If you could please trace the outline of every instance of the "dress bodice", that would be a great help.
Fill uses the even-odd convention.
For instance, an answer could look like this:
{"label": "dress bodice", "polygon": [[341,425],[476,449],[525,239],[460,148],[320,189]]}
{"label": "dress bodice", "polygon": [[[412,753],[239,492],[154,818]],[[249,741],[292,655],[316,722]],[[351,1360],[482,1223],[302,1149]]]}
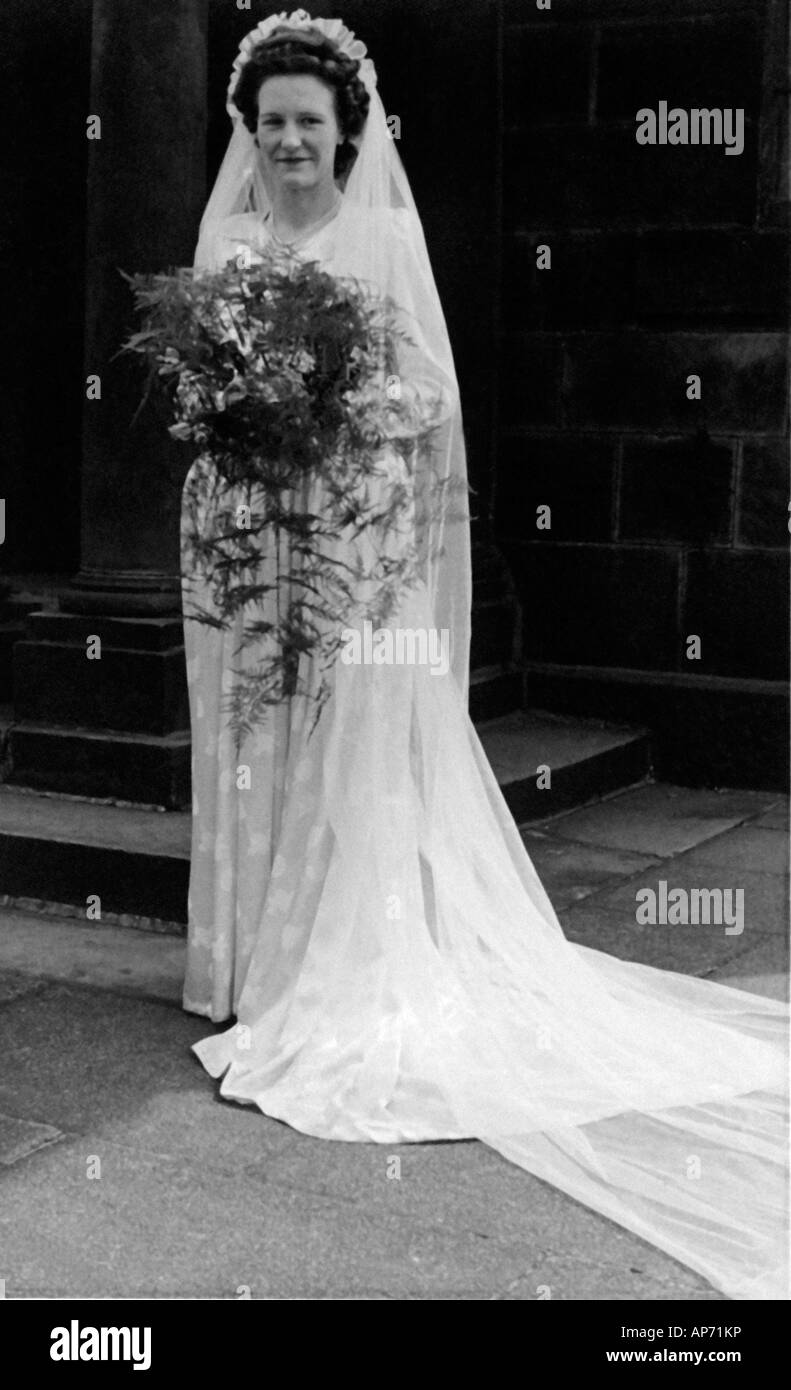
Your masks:
{"label": "dress bodice", "polygon": [[[213,256],[215,267],[219,269],[230,260],[234,260],[248,248],[252,264],[260,262],[264,250],[274,242],[271,214],[262,215],[256,211],[229,216],[218,226]],[[330,251],[336,235],[338,215],[342,206],[342,201],[331,214],[294,241],[292,249],[299,255],[310,253],[312,257],[323,260],[323,254]]]}

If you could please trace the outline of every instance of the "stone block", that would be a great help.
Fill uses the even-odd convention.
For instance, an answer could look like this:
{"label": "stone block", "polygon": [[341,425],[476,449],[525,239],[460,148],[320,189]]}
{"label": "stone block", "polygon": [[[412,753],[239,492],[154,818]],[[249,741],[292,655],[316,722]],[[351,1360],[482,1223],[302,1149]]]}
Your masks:
{"label": "stone block", "polygon": [[[503,303],[503,322],[506,329],[548,330],[571,328],[602,328],[621,325],[633,321],[635,238],[629,235],[600,232],[573,234],[554,231],[507,238],[504,247],[504,282],[508,290]],[[536,264],[537,245],[548,245],[551,250],[551,269],[538,270]]]}
{"label": "stone block", "polygon": [[619,537],[626,540],[727,541],[729,536],[731,483],[733,468],[733,448],[730,442],[716,443],[703,436],[693,436],[687,439],[666,441],[653,440],[625,441],[623,452],[619,515]]}
{"label": "stone block", "polygon": [[[565,541],[608,541],[611,536],[611,521],[614,450],[612,440],[585,437],[543,437],[521,436],[502,440],[496,495],[495,522],[500,535],[546,544]],[[551,509],[551,530],[536,529],[537,507],[548,505]]]}
{"label": "stone block", "polygon": [[[711,433],[783,431],[786,413],[788,344],[785,335],[771,333],[713,334],[649,333],[633,332],[620,334],[584,334],[567,337],[561,399],[565,425],[580,428],[599,427],[688,433],[705,425]],[[701,400],[687,399],[687,378],[694,373],[701,378]]]}
{"label": "stone block", "polygon": [[670,147],[637,145],[633,123],[594,127],[541,127],[506,133],[504,140],[503,196],[505,233],[528,232],[538,225],[548,231],[554,228],[627,228],[664,227],[670,222],[684,226],[751,226],[755,218],[757,194],[757,130],[753,123],[745,122],[745,149],[739,157],[727,157],[722,150],[704,146]]}
{"label": "stone block", "polygon": [[687,669],[697,666],[702,674],[754,677],[769,680],[787,681],[789,665],[788,643],[789,637],[788,558],[781,553],[761,552],[721,552],[693,551],[688,558],[686,590],[682,624],[684,642],[688,633],[701,637],[702,659],[698,662],[684,662]]}
{"label": "stone block", "polygon": [[551,334],[532,333],[507,335],[503,342],[501,355],[500,416],[502,426],[554,425],[557,421],[560,359],[560,341]]}
{"label": "stone block", "polygon": [[788,239],[784,234],[702,229],[693,230],[647,231],[634,238],[634,308],[637,323],[654,326],[755,328],[785,330],[787,315],[789,268]]}
{"label": "stone block", "polygon": [[584,122],[587,117],[592,69],[593,37],[591,31],[583,29],[571,33],[547,26],[543,31],[539,29],[515,30],[508,38],[504,51],[504,119],[506,127],[571,121]]}
{"label": "stone block", "polygon": [[[681,108],[743,108],[748,116],[757,118],[760,107],[761,59],[761,32],[754,15],[717,16],[716,22],[670,25],[662,16],[656,25],[605,26],[602,31],[598,67],[596,118],[632,120],[643,106],[655,109],[660,98]],[[712,157],[722,158],[725,150],[713,146]]]}
{"label": "stone block", "polygon": [[787,548],[789,541],[789,443],[787,438],[761,440],[745,440],[744,445],[737,508],[737,527],[736,538],[738,544]]}
{"label": "stone block", "polygon": [[673,665],[677,648],[675,611],[678,580],[678,558],[674,553],[650,548],[623,550],[608,546],[543,545],[525,543],[506,547],[524,609],[523,640],[526,659],[577,665],[613,665],[661,670]]}

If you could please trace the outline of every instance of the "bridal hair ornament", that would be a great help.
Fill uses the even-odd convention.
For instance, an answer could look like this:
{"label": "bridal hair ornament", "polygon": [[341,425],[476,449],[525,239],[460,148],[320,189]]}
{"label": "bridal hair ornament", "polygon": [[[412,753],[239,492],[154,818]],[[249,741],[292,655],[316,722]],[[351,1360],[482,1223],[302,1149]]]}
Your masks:
{"label": "bridal hair ornament", "polygon": [[278,30],[301,31],[299,37],[309,41],[312,34],[320,33],[340,51],[360,63],[359,75],[369,91],[376,86],[377,79],[373,63],[367,56],[367,47],[338,19],[314,19],[302,8],[287,15],[285,11],[262,20],[241,42],[232,70],[227,93],[226,108],[233,121],[241,118],[241,113],[233,102],[233,96],[242,70],[255,48]]}

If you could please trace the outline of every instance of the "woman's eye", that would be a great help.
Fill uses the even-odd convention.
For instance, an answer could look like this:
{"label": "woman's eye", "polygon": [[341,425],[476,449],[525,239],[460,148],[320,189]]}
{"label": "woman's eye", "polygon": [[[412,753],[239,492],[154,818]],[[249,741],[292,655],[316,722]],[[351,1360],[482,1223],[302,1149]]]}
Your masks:
{"label": "woman's eye", "polygon": [[[274,117],[267,117],[261,119],[260,124],[264,127],[274,127],[282,124],[281,119]],[[303,117],[302,124],[316,125],[322,123],[321,118],[315,117]]]}

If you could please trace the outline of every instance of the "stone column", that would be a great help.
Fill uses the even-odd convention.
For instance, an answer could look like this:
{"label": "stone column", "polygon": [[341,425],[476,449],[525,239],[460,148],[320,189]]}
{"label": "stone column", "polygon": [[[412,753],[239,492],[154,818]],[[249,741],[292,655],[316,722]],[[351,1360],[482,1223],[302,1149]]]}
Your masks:
{"label": "stone column", "polygon": [[101,118],[101,139],[89,142],[85,372],[101,374],[102,400],[85,402],[83,430],[81,567],[69,606],[91,611],[135,612],[172,611],[178,606],[178,491],[175,482],[184,453],[167,437],[162,409],[150,403],[132,425],[141,398],[143,378],[140,359],[114,356],[133,323],[129,289],[118,271],[157,271],[191,261],[205,196],[206,0],[94,0],[90,114]]}
{"label": "stone column", "polygon": [[[101,399],[85,401],[81,469],[81,568],[57,615],[33,615],[27,640],[15,647],[15,715],[20,722],[12,739],[13,781],[64,791],[182,805],[187,793],[188,723],[180,614],[178,540],[179,484],[187,465],[186,451],[168,438],[164,406],[154,398],[133,421],[145,387],[140,359],[116,353],[135,323],[130,290],[120,273],[166,269],[191,262],[205,196],[206,61],[207,0],[93,0],[91,102],[85,114],[101,121],[101,138],[89,142],[87,225],[85,373],[101,377]],[[102,661],[86,659],[86,636],[102,637]]]}

